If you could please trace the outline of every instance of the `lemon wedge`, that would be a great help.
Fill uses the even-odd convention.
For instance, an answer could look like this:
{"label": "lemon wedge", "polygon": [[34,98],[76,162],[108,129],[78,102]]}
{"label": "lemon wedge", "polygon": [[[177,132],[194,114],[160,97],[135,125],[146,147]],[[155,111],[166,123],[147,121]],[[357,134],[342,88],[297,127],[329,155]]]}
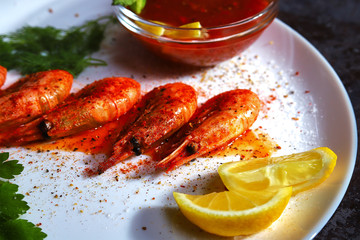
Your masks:
{"label": "lemon wedge", "polygon": [[321,147],[309,151],[278,157],[272,157],[253,159],[246,161],[233,162],[222,164],[218,169],[219,174],[225,186],[231,191],[249,190],[254,191],[270,191],[289,186],[293,186],[293,195],[316,186],[323,182],[332,172],[336,164],[337,155],[327,147]]}
{"label": "lemon wedge", "polygon": [[[157,26],[152,25],[143,23],[138,21],[135,21],[138,26],[144,30],[157,36],[162,36],[164,34],[165,30],[163,27]],[[157,21],[151,21],[151,22],[159,24],[164,25],[164,23]]]}
{"label": "lemon wedge", "polygon": [[[195,22],[183,25],[178,28],[188,28],[193,29],[195,30],[190,30],[184,31],[180,30],[166,29],[164,27],[156,26],[144,23],[137,21],[135,21],[138,26],[144,30],[157,36],[164,36],[175,39],[191,39],[202,38],[203,36],[202,31],[197,29],[202,29],[200,22]],[[170,26],[160,21],[151,21],[151,22],[166,26]]]}
{"label": "lemon wedge", "polygon": [[192,22],[194,23],[189,23],[181,26],[178,28],[182,28],[187,29],[185,28],[195,29],[193,30],[189,30],[185,31],[181,30],[166,30],[164,34],[166,36],[170,38],[177,39],[191,39],[202,38],[202,31],[200,30],[202,27],[200,23],[201,22]]}
{"label": "lemon wedge", "polygon": [[176,192],[172,193],[182,213],[193,223],[205,231],[218,235],[223,236],[249,235],[260,231],[268,227],[277,219],[278,219],[284,210],[292,194],[292,188],[288,187],[280,189],[276,192],[246,192],[248,191],[236,192],[228,191],[216,193],[212,193],[205,195],[190,195]]}

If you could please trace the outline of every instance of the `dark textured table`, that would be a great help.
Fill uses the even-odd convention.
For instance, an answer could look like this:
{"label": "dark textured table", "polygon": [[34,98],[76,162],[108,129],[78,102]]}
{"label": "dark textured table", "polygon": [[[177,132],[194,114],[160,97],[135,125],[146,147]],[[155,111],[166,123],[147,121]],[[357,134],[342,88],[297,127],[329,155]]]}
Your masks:
{"label": "dark textured table", "polygon": [[[358,129],[357,133],[359,138],[360,114],[360,0],[280,0],[280,12],[278,18],[296,30],[317,48],[333,67],[342,81],[350,97],[355,112]],[[316,240],[329,239],[360,239],[360,154],[358,150],[356,164],[351,181],[346,194],[339,207],[326,225],[322,230],[315,238]]]}

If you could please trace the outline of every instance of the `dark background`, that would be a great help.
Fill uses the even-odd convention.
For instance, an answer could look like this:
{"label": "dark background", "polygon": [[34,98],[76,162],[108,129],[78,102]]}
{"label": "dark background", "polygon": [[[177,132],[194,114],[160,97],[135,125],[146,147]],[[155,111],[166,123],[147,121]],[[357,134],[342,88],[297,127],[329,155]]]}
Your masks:
{"label": "dark background", "polygon": [[[358,129],[357,134],[359,138],[360,114],[360,0],[280,0],[280,10],[278,18],[298,32],[317,48],[333,67],[342,81],[350,97],[355,112]],[[315,238],[316,240],[351,239],[360,239],[360,154],[358,150],[356,164],[350,184],[346,194],[339,207],[326,225],[322,230]]]}

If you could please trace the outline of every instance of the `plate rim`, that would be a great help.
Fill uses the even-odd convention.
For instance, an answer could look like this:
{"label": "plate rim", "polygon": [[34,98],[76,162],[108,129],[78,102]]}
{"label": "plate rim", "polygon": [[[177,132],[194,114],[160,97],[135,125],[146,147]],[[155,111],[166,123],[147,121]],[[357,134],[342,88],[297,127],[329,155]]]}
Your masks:
{"label": "plate rim", "polygon": [[273,23],[277,24],[280,27],[291,33],[297,42],[303,45],[310,51],[314,53],[318,59],[329,72],[333,76],[332,80],[334,80],[339,91],[341,91],[341,97],[345,100],[346,104],[346,109],[349,114],[350,125],[351,123],[350,129],[356,130],[352,133],[350,137],[352,143],[350,148],[352,149],[350,156],[349,164],[346,173],[345,177],[342,181],[341,187],[336,198],[332,199],[332,201],[323,218],[318,222],[306,236],[305,239],[313,239],[325,226],[334,214],[338,208],[344,198],[351,181],[355,168],[357,158],[358,144],[358,137],[354,132],[358,132],[357,131],[356,117],[353,106],[349,95],[346,90],[344,85],[335,70],[327,60],[315,46],[302,35],[279,18],[276,18]]}
{"label": "plate rim", "polygon": [[[352,148],[351,156],[346,173],[346,177],[342,181],[342,185],[336,198],[332,199],[331,206],[326,212],[323,218],[319,221],[317,223],[306,236],[306,239],[312,239],[320,232],[330,219],[338,208],[342,201],[346,193],[352,178],[355,167],[358,148],[358,137],[356,133],[357,132],[356,119],[354,109],[352,105],[351,100],[341,80],[334,69],[322,54],[304,37],[300,34],[294,29],[278,18],[276,18],[272,24],[277,24],[282,28],[291,33],[291,34],[299,43],[304,45],[310,51],[314,53],[322,63],[324,67],[330,71],[328,72],[332,75],[337,87],[341,91],[341,96],[345,101],[347,110],[349,114],[349,119],[351,124],[350,128],[356,130],[356,132],[352,133],[351,140],[351,150]],[[49,1],[49,5],[50,3],[53,1]]]}

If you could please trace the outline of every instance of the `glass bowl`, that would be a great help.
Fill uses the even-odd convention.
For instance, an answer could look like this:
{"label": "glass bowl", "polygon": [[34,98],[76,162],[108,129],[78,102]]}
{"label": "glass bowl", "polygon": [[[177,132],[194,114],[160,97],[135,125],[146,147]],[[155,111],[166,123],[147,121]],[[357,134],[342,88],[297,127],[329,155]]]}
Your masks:
{"label": "glass bowl", "polygon": [[193,28],[173,27],[157,22],[147,21],[128,9],[120,5],[113,6],[115,13],[119,21],[124,27],[154,53],[169,60],[195,66],[212,66],[229,59],[239,54],[251,45],[269,25],[277,15],[279,0],[269,0],[269,4],[264,10],[253,16],[231,24],[208,28]]}

